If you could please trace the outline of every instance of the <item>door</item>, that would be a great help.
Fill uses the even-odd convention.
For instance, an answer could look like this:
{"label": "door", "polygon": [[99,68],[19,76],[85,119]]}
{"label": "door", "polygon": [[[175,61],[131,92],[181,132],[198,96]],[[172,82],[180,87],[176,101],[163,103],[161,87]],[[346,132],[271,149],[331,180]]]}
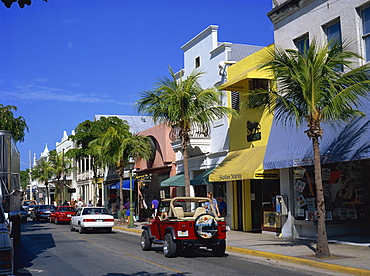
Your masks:
{"label": "door", "polygon": [[243,221],[244,217],[243,202],[243,190],[242,181],[240,180],[239,179],[236,183],[236,187],[237,193],[236,191],[237,209],[237,225],[235,226],[238,228],[234,230],[244,231],[243,230]]}
{"label": "door", "polygon": [[251,180],[251,198],[252,218],[252,232],[260,232],[261,230],[261,222],[262,224],[261,216],[262,200],[263,180]]}

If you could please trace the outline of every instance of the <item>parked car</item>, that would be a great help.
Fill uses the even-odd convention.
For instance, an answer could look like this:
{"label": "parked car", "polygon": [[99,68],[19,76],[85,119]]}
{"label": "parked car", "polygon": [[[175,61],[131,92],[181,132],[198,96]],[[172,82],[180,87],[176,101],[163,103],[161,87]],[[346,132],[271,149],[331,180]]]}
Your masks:
{"label": "parked car", "polygon": [[4,212],[2,207],[0,207],[0,275],[13,275],[13,259],[14,255],[13,248],[13,244],[12,239],[11,239],[9,230],[10,228],[9,221],[7,221],[4,215]]}
{"label": "parked car", "polygon": [[27,210],[29,205],[36,205],[36,202],[33,200],[25,200],[22,202],[22,206],[23,206],[25,210]]}
{"label": "parked car", "polygon": [[[203,197],[174,197],[176,198],[166,200],[161,204],[160,211],[151,223],[142,226],[143,231],[141,237],[141,248],[145,251],[150,250],[152,243],[163,244],[163,252],[166,257],[175,257],[181,249],[196,249],[202,247],[212,249],[214,256],[223,256],[226,248],[226,223],[223,218],[218,218],[210,199]],[[208,209],[204,208],[208,205]]]}
{"label": "parked car", "polygon": [[59,206],[54,212],[50,214],[49,220],[52,224],[53,221],[56,225],[57,224],[61,222],[70,222],[72,216],[73,216],[76,214],[75,207],[69,206]]}
{"label": "parked car", "polygon": [[80,234],[89,230],[104,230],[107,232],[111,232],[114,225],[114,217],[108,213],[106,209],[102,207],[83,207],[78,209],[76,215],[71,217],[70,226],[70,231],[78,230]]}
{"label": "parked car", "polygon": [[28,204],[27,211],[28,216],[31,216],[31,214],[35,206],[36,206],[38,205],[31,204],[29,206]]}
{"label": "parked car", "polygon": [[54,212],[55,210],[55,206],[53,205],[35,205],[35,206],[32,212],[31,213],[31,217],[33,221],[45,220],[49,220],[50,214]]}

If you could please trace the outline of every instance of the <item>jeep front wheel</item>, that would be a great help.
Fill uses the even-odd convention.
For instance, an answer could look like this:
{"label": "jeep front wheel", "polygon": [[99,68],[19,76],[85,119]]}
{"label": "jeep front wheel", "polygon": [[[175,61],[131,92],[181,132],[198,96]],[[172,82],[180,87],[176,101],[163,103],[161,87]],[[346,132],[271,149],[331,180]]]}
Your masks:
{"label": "jeep front wheel", "polygon": [[177,247],[175,242],[173,241],[172,236],[170,233],[167,233],[165,236],[163,246],[163,252],[165,256],[169,258],[177,256],[176,255],[176,247]]}
{"label": "jeep front wheel", "polygon": [[151,249],[151,246],[152,244],[149,237],[149,233],[148,230],[143,230],[142,234],[141,235],[141,247],[143,251],[147,251]]}

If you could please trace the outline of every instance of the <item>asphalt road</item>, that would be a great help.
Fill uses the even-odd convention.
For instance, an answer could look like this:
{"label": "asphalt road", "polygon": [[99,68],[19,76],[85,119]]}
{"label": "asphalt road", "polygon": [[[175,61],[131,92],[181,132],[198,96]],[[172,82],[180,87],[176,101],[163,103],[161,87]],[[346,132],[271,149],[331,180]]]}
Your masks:
{"label": "asphalt road", "polygon": [[57,225],[46,222],[34,222],[30,220],[22,226],[22,236],[21,243],[15,247],[15,275],[99,275],[114,276],[137,275],[153,276],[176,275],[225,275],[229,276],[234,275],[317,275],[317,272],[304,271],[299,268],[284,267],[278,264],[274,265],[264,263],[257,260],[250,260],[243,257],[227,255],[220,257],[214,257],[210,251],[206,250],[188,251],[183,253],[178,257],[169,259],[164,257],[160,246],[155,245],[151,251],[143,252],[140,247],[140,236],[132,234],[113,230],[113,233],[86,233],[82,234],[70,231],[69,225]]}

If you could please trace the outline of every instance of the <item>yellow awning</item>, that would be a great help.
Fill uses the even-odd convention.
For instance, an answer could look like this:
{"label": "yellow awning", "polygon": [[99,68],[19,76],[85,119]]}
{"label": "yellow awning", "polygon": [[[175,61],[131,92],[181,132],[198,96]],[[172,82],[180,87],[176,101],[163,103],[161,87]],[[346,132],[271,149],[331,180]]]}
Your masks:
{"label": "yellow awning", "polygon": [[239,180],[248,179],[279,179],[279,170],[263,170],[263,162],[266,149],[266,146],[260,146],[258,147],[251,148],[230,152],[228,155],[215,170],[211,173],[209,177],[209,181],[214,182]]}
{"label": "yellow awning", "polygon": [[266,73],[262,72],[260,72],[254,69],[251,69],[246,71],[235,77],[223,84],[218,87],[218,90],[237,91],[243,92],[248,86],[247,81],[251,79],[266,79]]}

